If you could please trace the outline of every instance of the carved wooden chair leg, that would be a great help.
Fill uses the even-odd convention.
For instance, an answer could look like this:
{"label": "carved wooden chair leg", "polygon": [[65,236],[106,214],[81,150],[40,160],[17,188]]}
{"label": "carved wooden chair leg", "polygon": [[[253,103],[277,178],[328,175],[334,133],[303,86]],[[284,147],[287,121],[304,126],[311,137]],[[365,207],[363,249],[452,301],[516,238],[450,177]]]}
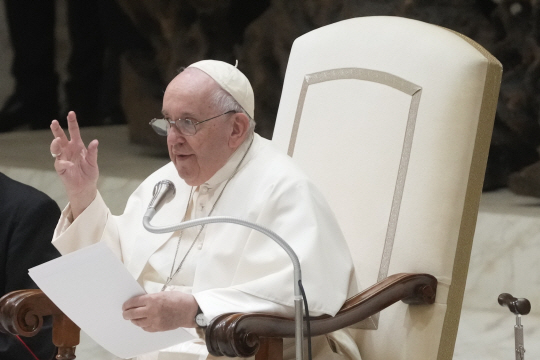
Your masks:
{"label": "carved wooden chair leg", "polygon": [[72,360],[76,358],[75,354],[75,350],[80,341],[80,328],[71,321],[68,317],[62,313],[53,315],[53,343],[59,349],[55,359],[60,360]]}
{"label": "carved wooden chair leg", "polygon": [[255,360],[265,360],[269,359],[278,360],[283,360],[283,338],[261,338],[260,347],[255,357]]}

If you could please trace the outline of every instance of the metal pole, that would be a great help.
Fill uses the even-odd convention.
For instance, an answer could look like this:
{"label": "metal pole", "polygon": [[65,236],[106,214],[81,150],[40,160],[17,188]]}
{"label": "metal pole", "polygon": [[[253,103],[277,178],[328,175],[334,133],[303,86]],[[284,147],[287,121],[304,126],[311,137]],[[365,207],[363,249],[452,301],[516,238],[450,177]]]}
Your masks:
{"label": "metal pole", "polygon": [[516,325],[514,326],[515,338],[515,359],[518,360],[524,360],[524,355],[525,351],[524,344],[523,327],[521,324],[521,315],[517,314],[516,317]]}
{"label": "metal pole", "polygon": [[296,296],[294,301],[295,305],[295,334],[296,356],[296,360],[300,360],[304,359],[304,355],[303,350],[304,350],[303,341],[304,337],[303,332],[303,301],[301,296]]}

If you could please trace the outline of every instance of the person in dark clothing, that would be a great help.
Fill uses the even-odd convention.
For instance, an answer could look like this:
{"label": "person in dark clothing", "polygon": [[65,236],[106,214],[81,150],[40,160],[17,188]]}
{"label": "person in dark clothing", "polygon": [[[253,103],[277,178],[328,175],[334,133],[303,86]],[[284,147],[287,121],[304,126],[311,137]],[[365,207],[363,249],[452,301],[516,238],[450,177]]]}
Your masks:
{"label": "person in dark clothing", "polygon": [[47,129],[51,119],[55,118],[59,115],[58,96],[58,78],[55,68],[55,38],[54,34],[55,20],[55,0],[5,0],[5,9],[11,44],[13,49],[13,61],[11,71],[15,79],[15,89],[12,95],[8,98],[0,112],[0,131],[9,131],[23,124],[29,124],[32,129]]}
{"label": "person in dark clothing", "polygon": [[[153,55],[153,50],[149,42],[138,31],[117,2],[108,0],[88,1],[66,1],[67,13],[67,27],[71,44],[71,51],[67,67],[68,77],[65,87],[67,109],[76,111],[79,116],[80,126],[92,126],[124,123],[125,119],[121,105],[120,64],[121,56],[125,53],[151,59]],[[0,132],[10,131],[23,125],[29,125],[31,129],[44,129],[49,127],[51,120],[63,118],[62,107],[59,103],[59,82],[55,67],[55,0],[5,0],[5,8],[11,44],[13,49],[13,62],[11,71],[15,81],[15,92],[8,98],[0,112]]]}
{"label": "person in dark clothing", "polygon": [[[58,257],[59,253],[51,244],[53,232],[60,215],[60,210],[56,202],[45,194],[29,186],[16,181],[0,172],[0,238],[0,297],[15,290],[37,288],[36,284],[31,279],[28,274],[28,269]],[[17,337],[10,334],[0,333],[0,360],[48,360],[53,358],[55,350],[52,339],[51,319],[47,319],[41,331],[35,337]]]}

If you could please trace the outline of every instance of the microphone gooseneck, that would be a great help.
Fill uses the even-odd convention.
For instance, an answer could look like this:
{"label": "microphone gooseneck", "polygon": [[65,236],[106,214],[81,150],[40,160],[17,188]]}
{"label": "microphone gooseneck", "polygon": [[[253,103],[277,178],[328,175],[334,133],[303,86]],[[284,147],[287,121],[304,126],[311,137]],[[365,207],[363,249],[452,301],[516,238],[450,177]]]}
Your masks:
{"label": "microphone gooseneck", "polygon": [[[217,216],[207,217],[186,221],[176,225],[160,227],[155,227],[150,224],[150,222],[155,212],[149,207],[143,218],[143,225],[148,232],[157,233],[169,233],[188,228],[213,223],[231,223],[247,227],[263,233],[272,239],[284,249],[290,257],[293,264],[295,275],[301,280],[300,262],[293,249],[281,237],[271,230],[257,224],[244,220],[227,216]],[[297,295],[302,295],[299,291],[294,294]]]}
{"label": "microphone gooseneck", "polygon": [[[301,288],[301,271],[299,259],[292,248],[281,237],[271,230],[252,222],[228,216],[215,216],[202,218],[186,221],[176,225],[157,227],[151,225],[150,223],[156,212],[156,208],[172,187],[174,192],[174,185],[168,180],[158,182],[154,189],[154,196],[146,212],[143,217],[143,225],[146,230],[152,233],[167,233],[176,231],[191,227],[214,223],[231,223],[247,227],[262,233],[269,237],[286,251],[292,262],[294,271],[294,292],[295,314],[295,322],[296,326],[295,331],[296,359],[303,360],[303,302],[303,297]],[[306,314],[308,318],[309,322],[309,314]],[[166,186],[164,190],[161,189]]]}

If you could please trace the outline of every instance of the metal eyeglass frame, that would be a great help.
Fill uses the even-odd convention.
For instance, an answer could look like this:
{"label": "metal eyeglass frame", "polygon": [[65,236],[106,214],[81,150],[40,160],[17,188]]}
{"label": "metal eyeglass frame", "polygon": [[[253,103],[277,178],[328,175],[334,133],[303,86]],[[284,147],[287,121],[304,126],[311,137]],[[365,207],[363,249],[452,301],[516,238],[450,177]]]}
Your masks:
{"label": "metal eyeglass frame", "polygon": [[[194,136],[197,132],[197,128],[196,126],[200,124],[214,119],[229,113],[235,113],[235,110],[230,110],[218,115],[205,120],[194,123],[189,118],[173,120],[165,118],[156,118],[152,119],[149,123],[158,135],[167,136],[168,132],[173,124],[183,135],[188,136]],[[159,132],[153,124],[157,121],[161,121],[162,120],[167,121],[168,125],[165,133]],[[190,125],[193,126],[194,132],[192,133],[187,133],[182,130],[178,124],[179,120],[188,125],[183,129],[187,129]]]}

